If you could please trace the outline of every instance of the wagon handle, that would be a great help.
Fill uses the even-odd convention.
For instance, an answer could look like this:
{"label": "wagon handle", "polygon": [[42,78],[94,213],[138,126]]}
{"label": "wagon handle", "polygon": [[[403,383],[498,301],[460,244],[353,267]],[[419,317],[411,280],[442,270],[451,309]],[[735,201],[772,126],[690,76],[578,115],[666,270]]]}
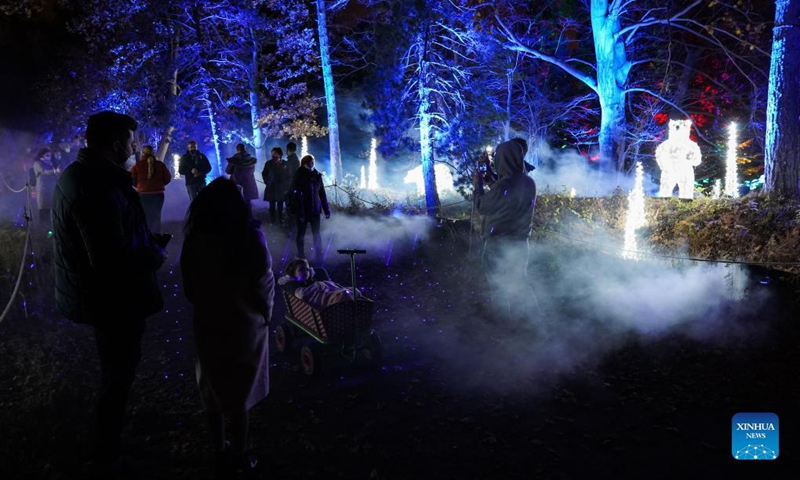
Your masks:
{"label": "wagon handle", "polygon": [[337,253],[342,254],[346,254],[350,256],[350,263],[351,279],[353,299],[354,305],[356,304],[356,284],[355,261],[355,255],[360,254],[367,254],[366,250],[356,249],[344,249],[340,250],[337,250]]}

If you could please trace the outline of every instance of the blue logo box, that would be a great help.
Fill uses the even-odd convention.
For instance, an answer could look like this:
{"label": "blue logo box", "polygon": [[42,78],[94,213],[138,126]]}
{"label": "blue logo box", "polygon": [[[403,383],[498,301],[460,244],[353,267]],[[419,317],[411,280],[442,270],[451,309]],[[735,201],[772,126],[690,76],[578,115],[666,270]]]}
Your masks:
{"label": "blue logo box", "polygon": [[747,413],[741,412],[732,416],[732,457],[737,460],[776,460],[779,455],[779,419],[775,413],[761,412]]}

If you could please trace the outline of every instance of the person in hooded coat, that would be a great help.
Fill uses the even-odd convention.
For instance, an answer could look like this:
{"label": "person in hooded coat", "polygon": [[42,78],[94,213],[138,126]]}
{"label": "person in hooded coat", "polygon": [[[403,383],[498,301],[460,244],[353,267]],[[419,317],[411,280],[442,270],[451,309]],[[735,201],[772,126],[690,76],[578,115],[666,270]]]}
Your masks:
{"label": "person in hooded coat", "polygon": [[226,173],[230,175],[232,180],[241,188],[244,199],[248,202],[258,198],[258,190],[254,175],[255,167],[257,160],[245,150],[245,146],[241,143],[236,146],[236,154],[227,159]]}
{"label": "person in hooded coat", "polygon": [[[492,291],[492,303],[494,307],[511,318],[518,317],[522,308],[517,304],[517,299],[505,293],[504,285],[527,285],[528,241],[531,230],[536,197],[536,183],[527,173],[534,168],[524,160],[528,144],[521,139],[514,139],[500,144],[495,151],[494,166],[498,178],[490,187],[488,192],[484,192],[484,175],[477,170],[474,176],[474,208],[483,218],[482,240],[483,238],[482,264]],[[521,265],[520,269],[515,269],[514,265]],[[503,281],[498,281],[498,276],[502,276]]]}
{"label": "person in hooded coat", "polygon": [[298,258],[306,258],[304,237],[309,224],[311,226],[315,261],[319,266],[323,261],[321,233],[321,215],[324,214],[325,219],[330,219],[331,213],[324,186],[322,174],[315,169],[315,159],[313,155],[306,155],[301,160],[301,166],[296,173],[291,189],[291,196],[296,223],[296,245]]}

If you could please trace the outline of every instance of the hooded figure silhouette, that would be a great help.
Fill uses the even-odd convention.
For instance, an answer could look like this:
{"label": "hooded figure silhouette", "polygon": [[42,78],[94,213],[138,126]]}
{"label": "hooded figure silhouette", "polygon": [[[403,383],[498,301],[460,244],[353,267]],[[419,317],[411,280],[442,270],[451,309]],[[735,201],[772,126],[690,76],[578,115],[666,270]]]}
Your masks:
{"label": "hooded figure silhouette", "polygon": [[494,311],[511,322],[522,323],[530,312],[538,310],[538,303],[532,290],[522,300],[519,295],[509,295],[507,287],[512,285],[516,291],[528,284],[527,271],[529,246],[528,239],[531,231],[536,195],[535,181],[527,175],[533,167],[523,160],[528,146],[522,139],[515,139],[500,144],[495,151],[494,168],[498,177],[488,192],[484,192],[483,177],[478,171],[474,177],[474,203],[476,211],[483,216],[482,234],[484,242],[481,260],[489,287]]}

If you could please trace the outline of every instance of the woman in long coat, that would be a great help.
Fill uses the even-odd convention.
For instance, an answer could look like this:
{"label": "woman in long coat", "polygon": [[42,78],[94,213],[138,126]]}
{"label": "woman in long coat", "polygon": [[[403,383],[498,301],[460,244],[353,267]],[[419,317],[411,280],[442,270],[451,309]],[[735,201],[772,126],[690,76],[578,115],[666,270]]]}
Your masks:
{"label": "woman in long coat", "polygon": [[262,173],[262,178],[265,186],[264,193],[264,200],[269,202],[270,223],[274,224],[282,219],[283,206],[289,189],[291,184],[291,175],[289,171],[288,164],[282,157],[282,148],[276,147],[271,150],[271,159],[265,163]]}
{"label": "woman in long coat", "polygon": [[235,155],[227,159],[226,173],[230,175],[230,179],[242,188],[242,194],[246,201],[248,201],[258,198],[258,191],[254,175],[256,159],[245,150],[245,146],[241,143],[237,145]]}
{"label": "woman in long coat", "polygon": [[[180,260],[186,296],[194,307],[194,326],[197,355],[197,379],[219,463],[245,470],[255,467],[258,459],[248,448],[249,410],[269,394],[268,352],[268,329],[273,307],[274,283],[270,255],[265,238],[244,199],[233,181],[220,177],[202,189],[191,205],[185,228],[185,239]],[[226,451],[224,416],[229,417],[233,460]]]}
{"label": "woman in long coat", "polygon": [[55,188],[59,175],[61,171],[59,166],[53,163],[51,150],[47,148],[43,148],[37,153],[37,157],[33,164],[33,168],[36,179],[36,198],[40,221],[49,222],[52,207]]}

